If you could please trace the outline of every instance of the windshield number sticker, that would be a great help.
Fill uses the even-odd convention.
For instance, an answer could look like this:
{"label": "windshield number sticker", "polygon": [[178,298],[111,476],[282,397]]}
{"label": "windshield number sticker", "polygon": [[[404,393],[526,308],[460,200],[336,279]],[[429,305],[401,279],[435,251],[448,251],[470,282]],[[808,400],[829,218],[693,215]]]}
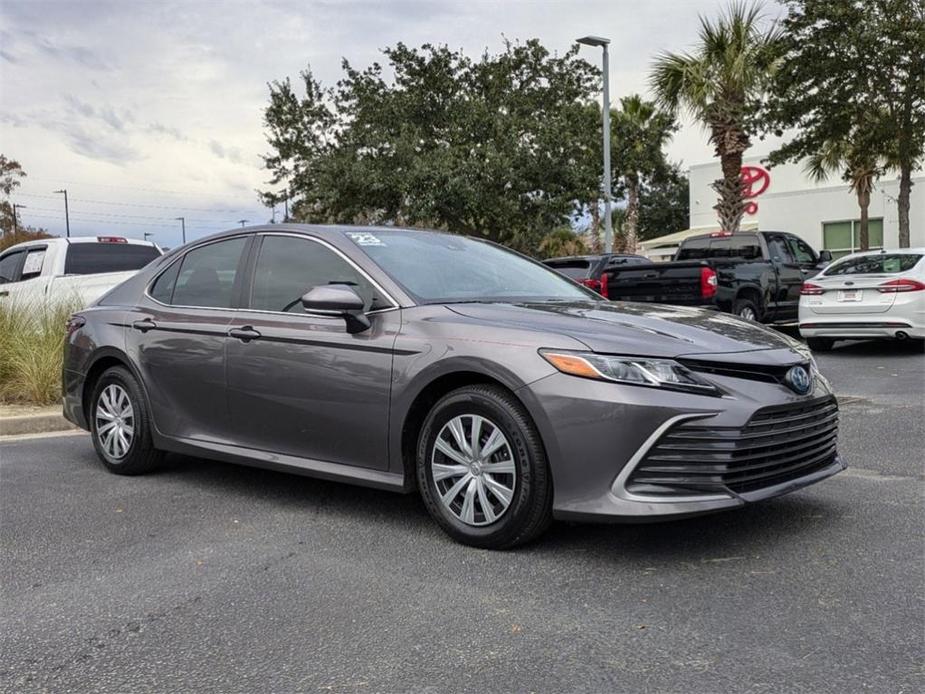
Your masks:
{"label": "windshield number sticker", "polygon": [[363,232],[365,233],[349,233],[348,235],[358,246],[386,246],[378,237],[373,234]]}

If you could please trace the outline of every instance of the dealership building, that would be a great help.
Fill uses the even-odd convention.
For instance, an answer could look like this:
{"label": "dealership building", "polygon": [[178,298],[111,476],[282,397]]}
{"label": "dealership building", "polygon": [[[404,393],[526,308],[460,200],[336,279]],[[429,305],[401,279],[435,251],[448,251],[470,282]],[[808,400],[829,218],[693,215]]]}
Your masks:
{"label": "dealership building", "polygon": [[[828,249],[837,257],[858,249],[858,227],[860,212],[856,196],[837,174],[822,182],[816,182],[806,174],[802,164],[788,164],[771,168],[762,163],[762,156],[745,157],[743,164],[743,180],[748,203],[742,226],[743,230],[785,231],[799,235],[817,250]],[[669,259],[685,237],[718,230],[715,209],[717,194],[710,185],[721,176],[719,160],[692,166],[689,171],[690,189],[690,229],[640,243],[641,251],[654,260]],[[871,248],[898,248],[898,211],[896,199],[899,191],[898,175],[892,173],[876,181],[869,208],[869,239]],[[910,246],[925,247],[925,170],[913,172],[913,184],[910,207]]]}

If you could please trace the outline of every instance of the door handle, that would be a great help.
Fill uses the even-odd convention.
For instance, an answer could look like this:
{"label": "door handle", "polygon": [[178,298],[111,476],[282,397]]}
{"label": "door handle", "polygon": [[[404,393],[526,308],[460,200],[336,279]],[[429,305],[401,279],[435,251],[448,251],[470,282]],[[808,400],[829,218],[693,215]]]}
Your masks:
{"label": "door handle", "polygon": [[228,331],[229,336],[239,339],[244,343],[257,339],[261,337],[261,333],[256,330],[251,326],[244,326],[240,328],[233,328]]}
{"label": "door handle", "polygon": [[143,333],[147,332],[149,330],[156,328],[157,326],[156,322],[150,318],[146,318],[141,320],[137,320],[132,323],[132,327],[137,330]]}

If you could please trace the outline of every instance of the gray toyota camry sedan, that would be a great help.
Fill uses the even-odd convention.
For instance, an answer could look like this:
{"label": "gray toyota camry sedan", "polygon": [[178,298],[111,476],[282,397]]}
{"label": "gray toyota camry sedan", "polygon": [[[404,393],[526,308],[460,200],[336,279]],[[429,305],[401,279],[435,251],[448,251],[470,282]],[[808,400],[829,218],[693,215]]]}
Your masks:
{"label": "gray toyota camry sedan", "polygon": [[163,256],[68,321],[63,375],[66,418],[88,430],[103,466],[118,474],[137,474],[152,469],[166,451],[276,469],[403,492],[419,491],[431,516],[452,538],[478,547],[505,548],[536,538],[554,518],[631,521],[668,519],[732,508],[808,486],[845,468],[836,450],[838,407],[829,386],[801,344],[766,327],[718,312],[649,304],[613,303],[526,257],[484,241],[437,232],[371,227],[276,225],[234,230],[196,241]]}

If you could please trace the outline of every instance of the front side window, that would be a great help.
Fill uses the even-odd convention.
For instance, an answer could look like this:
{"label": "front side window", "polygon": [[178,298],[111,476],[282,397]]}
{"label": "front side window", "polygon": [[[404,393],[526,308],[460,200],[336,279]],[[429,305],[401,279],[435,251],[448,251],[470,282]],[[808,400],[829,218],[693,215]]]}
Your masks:
{"label": "front side window", "polygon": [[420,303],[446,303],[470,301],[484,302],[592,300],[595,295],[570,281],[554,270],[496,245],[461,236],[437,232],[377,229],[373,232],[345,232],[345,236]]}
{"label": "front side window", "polygon": [[787,237],[787,241],[792,255],[799,264],[817,264],[817,259],[815,253],[810,246],[801,239],[794,237]]}
{"label": "front side window", "polygon": [[[239,237],[202,246],[187,252],[181,262],[172,293],[172,299],[168,303],[179,306],[229,308],[232,304],[235,281],[241,256],[246,244],[246,238]],[[158,292],[158,283],[154,284],[153,290]],[[169,275],[169,271],[162,277]]]}
{"label": "front side window", "polygon": [[263,237],[255,268],[250,304],[253,309],[277,312],[304,313],[300,298],[314,287],[333,284],[348,284],[364,299],[366,310],[374,310],[389,307],[389,303],[362,274],[330,248],[316,241],[292,236],[268,236]]}
{"label": "front side window", "polygon": [[0,284],[18,281],[19,277],[18,269],[24,253],[23,251],[19,251],[10,253],[0,258]]}

